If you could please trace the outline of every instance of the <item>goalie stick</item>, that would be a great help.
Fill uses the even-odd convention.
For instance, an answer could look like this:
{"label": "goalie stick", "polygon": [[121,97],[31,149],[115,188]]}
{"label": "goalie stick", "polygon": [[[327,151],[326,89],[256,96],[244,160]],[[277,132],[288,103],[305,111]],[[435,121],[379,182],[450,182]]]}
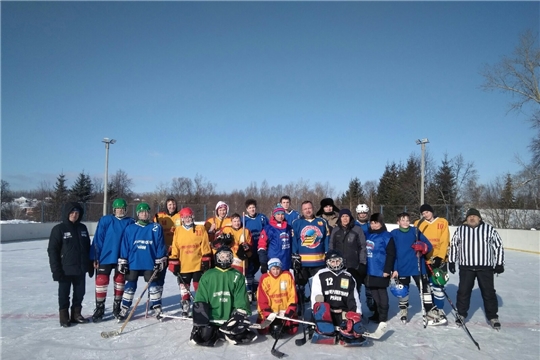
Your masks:
{"label": "goalie stick", "polygon": [[[250,329],[256,329],[256,330],[260,329],[264,329],[270,326],[270,324],[274,321],[276,317],[276,313],[272,313],[261,323],[254,323],[250,325]],[[167,318],[183,320],[194,320],[191,318],[168,314],[162,314],[162,318]]]}
{"label": "goalie stick", "polygon": [[[366,331],[361,335],[365,337],[376,340],[380,339],[386,332],[387,328],[387,323],[385,322],[380,322],[377,328],[374,332],[368,332]],[[313,322],[312,322],[296,319],[291,318],[279,315],[276,315],[276,318],[288,321],[301,323],[315,327],[317,325]]]}

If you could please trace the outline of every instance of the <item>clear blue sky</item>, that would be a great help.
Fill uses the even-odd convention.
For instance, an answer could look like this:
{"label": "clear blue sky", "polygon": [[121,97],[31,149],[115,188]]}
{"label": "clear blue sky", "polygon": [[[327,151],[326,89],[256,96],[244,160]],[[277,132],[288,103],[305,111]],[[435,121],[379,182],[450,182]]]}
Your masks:
{"label": "clear blue sky", "polygon": [[519,171],[514,155],[530,158],[527,147],[532,134],[524,114],[507,113],[510,95],[482,92],[481,66],[495,63],[504,55],[510,55],[524,29],[539,29],[540,2],[158,2],[1,2],[2,177],[15,190],[36,188],[43,179],[54,185],[57,175],[64,171],[71,185],[81,170],[93,177],[103,177],[105,158],[104,136],[118,140],[110,149],[109,174],[122,169],[133,179],[135,192],[154,191],[159,183],[170,183],[174,177],[193,177],[198,173],[217,185],[217,191],[232,191],[266,179],[271,186],[301,180],[328,182],[338,191],[346,190],[350,179],[357,176],[362,182],[379,179],[387,163],[405,161],[411,153],[421,153],[414,140],[427,137],[430,156],[439,163],[446,152],[451,157],[461,154],[474,163],[484,184],[505,173]]}

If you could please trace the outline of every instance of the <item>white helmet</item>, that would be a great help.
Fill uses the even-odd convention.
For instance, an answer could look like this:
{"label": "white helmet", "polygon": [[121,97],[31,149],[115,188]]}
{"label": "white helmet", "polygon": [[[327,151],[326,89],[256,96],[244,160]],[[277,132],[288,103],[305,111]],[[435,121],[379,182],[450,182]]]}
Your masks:
{"label": "white helmet", "polygon": [[369,211],[369,207],[365,204],[359,204],[356,208],[356,212],[359,213],[368,213]]}

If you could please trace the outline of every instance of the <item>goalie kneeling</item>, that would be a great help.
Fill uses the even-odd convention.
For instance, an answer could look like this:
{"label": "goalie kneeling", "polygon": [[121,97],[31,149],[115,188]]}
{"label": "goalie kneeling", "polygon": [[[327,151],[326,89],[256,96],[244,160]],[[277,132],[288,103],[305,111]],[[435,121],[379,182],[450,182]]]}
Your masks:
{"label": "goalie kneeling", "polygon": [[250,342],[256,339],[256,334],[249,330],[251,323],[248,315],[251,311],[248,300],[244,276],[237,270],[231,267],[233,260],[233,252],[228,246],[221,246],[215,254],[215,263],[216,267],[205,272],[201,278],[193,307],[193,325],[190,341],[195,344],[203,346],[213,346],[220,339],[226,340],[236,345]]}
{"label": "goalie kneeling", "polygon": [[326,268],[319,270],[314,276],[311,297],[314,321],[316,325],[312,339],[312,343],[329,344],[339,343],[344,346],[362,346],[367,344],[367,339],[362,336],[364,331],[361,321],[361,305],[356,288],[356,282],[350,273],[346,271],[343,257],[339,251],[330,249],[325,256]]}

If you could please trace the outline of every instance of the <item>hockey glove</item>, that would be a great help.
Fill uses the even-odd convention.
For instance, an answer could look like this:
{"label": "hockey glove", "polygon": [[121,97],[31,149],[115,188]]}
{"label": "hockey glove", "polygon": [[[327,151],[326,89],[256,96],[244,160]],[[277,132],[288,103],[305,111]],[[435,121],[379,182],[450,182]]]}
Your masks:
{"label": "hockey glove", "polygon": [[251,253],[249,244],[244,242],[245,243],[240,244],[237,251],[237,257],[241,260],[245,260],[251,257]]}
{"label": "hockey glove", "polygon": [[450,272],[453,274],[455,274],[456,269],[455,264],[456,263],[451,262],[448,267]]}
{"label": "hockey glove", "polygon": [[240,309],[237,309],[233,311],[230,319],[220,327],[220,331],[226,334],[236,335],[240,334],[249,329],[251,323],[249,320],[248,315],[245,311]]}
{"label": "hockey glove", "polygon": [[207,254],[202,256],[201,265],[201,270],[203,273],[210,269],[212,266],[212,256],[209,254]]}
{"label": "hockey glove", "polygon": [[118,272],[120,272],[122,274],[126,274],[129,270],[129,266],[128,261],[127,259],[119,258],[118,261],[118,267],[117,265]]}
{"label": "hockey glove", "polygon": [[87,271],[90,278],[92,278],[94,275],[95,270],[93,261],[90,261],[88,267]]}
{"label": "hockey glove", "polygon": [[64,272],[61,270],[60,270],[52,273],[53,280],[56,281],[62,281],[64,278]]}
{"label": "hockey glove", "polygon": [[419,241],[415,241],[417,242],[413,243],[411,247],[412,247],[414,251],[419,252],[423,255],[425,255],[428,251],[428,247],[426,243]]}
{"label": "hockey glove", "polygon": [[285,316],[289,318],[293,318],[295,316],[296,312],[296,305],[292,304],[294,305],[289,305],[285,313]]}
{"label": "hockey glove", "polygon": [[352,335],[355,337],[359,337],[362,335],[361,314],[351,311],[350,311],[345,314],[345,319],[343,319],[340,328],[340,332],[345,335],[351,336]]}
{"label": "hockey glove", "polygon": [[293,254],[292,257],[292,262],[294,271],[299,272],[302,270],[302,265],[301,256],[298,254]]}
{"label": "hockey glove", "polygon": [[262,263],[261,262],[260,267],[261,274],[266,274],[268,271],[268,267],[267,263]]}
{"label": "hockey glove", "polygon": [[494,269],[494,273],[497,274],[502,274],[504,271],[504,266],[502,265],[496,265]]}
{"label": "hockey glove", "polygon": [[169,259],[169,262],[168,267],[169,271],[173,273],[174,276],[178,276],[180,272],[180,263],[178,259]]}
{"label": "hockey glove", "polygon": [[442,258],[438,257],[434,257],[431,262],[432,268],[440,268],[442,264],[443,260]]}
{"label": "hockey glove", "polygon": [[167,261],[167,257],[163,257],[161,258],[155,259],[154,271],[162,272],[166,266]]}

